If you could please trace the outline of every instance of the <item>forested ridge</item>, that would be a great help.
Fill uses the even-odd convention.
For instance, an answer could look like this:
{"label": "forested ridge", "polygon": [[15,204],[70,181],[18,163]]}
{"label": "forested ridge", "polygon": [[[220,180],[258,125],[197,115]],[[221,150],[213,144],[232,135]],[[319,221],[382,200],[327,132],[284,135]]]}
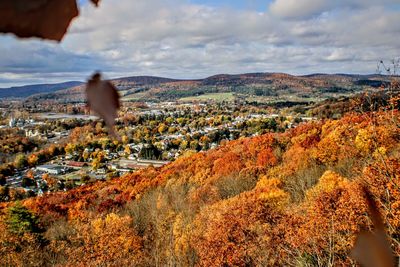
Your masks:
{"label": "forested ridge", "polygon": [[400,130],[399,111],[395,109],[360,113],[350,112],[338,120],[323,120],[305,123],[284,133],[273,133],[227,142],[218,148],[206,152],[188,153],[162,168],[150,168],[107,181],[92,183],[67,192],[57,192],[15,203],[2,203],[0,211],[0,265],[27,266],[264,266],[331,266],[356,264],[348,255],[360,231],[373,229],[364,188],[368,188],[376,201],[383,217],[393,250],[400,254]]}
{"label": "forested ridge", "polygon": [[[154,101],[172,101],[187,97],[204,95],[216,93],[233,93],[243,99],[258,97],[276,97],[283,98],[289,101],[291,97],[296,96],[306,102],[310,102],[309,98],[326,99],[340,95],[352,95],[369,90],[373,90],[382,86],[387,86],[390,82],[385,75],[359,75],[337,74],[318,74],[303,76],[298,76],[282,73],[245,73],[236,75],[220,74],[201,79],[189,80],[179,80],[159,77],[145,76],[124,77],[110,80],[116,87],[125,100],[146,101],[150,99]],[[55,101],[59,103],[77,102],[81,102],[85,101],[84,84],[55,91],[43,91],[42,94],[35,95],[31,94],[27,99],[27,102],[35,102],[47,99]]]}

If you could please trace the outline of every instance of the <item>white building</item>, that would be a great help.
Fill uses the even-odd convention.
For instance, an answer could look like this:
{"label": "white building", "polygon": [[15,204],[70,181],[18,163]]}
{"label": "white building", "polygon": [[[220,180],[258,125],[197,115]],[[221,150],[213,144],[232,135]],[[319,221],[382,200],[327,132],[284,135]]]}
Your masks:
{"label": "white building", "polygon": [[10,121],[9,122],[9,127],[11,127],[11,128],[16,126],[17,121],[16,120],[15,118],[11,117]]}
{"label": "white building", "polygon": [[56,165],[40,165],[42,166],[38,166],[35,168],[39,171],[45,172],[50,174],[57,175],[65,173],[68,170],[65,167]]}

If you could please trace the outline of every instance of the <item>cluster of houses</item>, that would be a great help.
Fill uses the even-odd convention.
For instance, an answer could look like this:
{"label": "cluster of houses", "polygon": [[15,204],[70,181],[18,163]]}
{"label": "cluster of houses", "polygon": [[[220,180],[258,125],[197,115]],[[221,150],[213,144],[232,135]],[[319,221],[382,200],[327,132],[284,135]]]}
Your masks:
{"label": "cluster of houses", "polygon": [[[48,190],[49,187],[46,180],[43,178],[43,174],[47,173],[48,174],[56,177],[59,175],[65,174],[72,171],[70,168],[63,166],[48,164],[50,165],[42,165],[35,168],[19,171],[14,175],[7,178],[7,185],[13,188],[22,188],[27,192],[31,192],[37,195],[41,195]],[[29,172],[33,173],[33,177],[29,178],[29,181],[34,181],[26,185],[24,183],[24,179],[27,179],[28,173]],[[62,180],[58,180],[57,183],[58,185],[64,182]]]}
{"label": "cluster of houses", "polygon": [[[28,171],[33,173],[36,186],[31,186],[24,189],[33,191],[37,194],[42,194],[47,183],[42,177],[46,173],[62,181],[66,175],[72,174],[75,179],[80,179],[81,175],[85,174],[100,179],[104,179],[109,172],[122,174],[150,166],[159,167],[170,162],[167,161],[140,159],[140,151],[146,146],[143,144],[128,144],[131,151],[130,155],[125,159],[126,151],[116,151],[104,150],[104,156],[106,163],[94,171],[90,162],[82,162],[74,161],[75,155],[67,155],[59,157],[51,163],[45,164],[32,169],[19,171],[13,176],[7,178],[7,184],[12,187],[20,187],[24,184],[22,182]],[[239,124],[250,120],[265,119],[275,119],[280,116],[277,114],[248,114],[236,117],[217,126],[206,126],[199,129],[192,129],[188,131],[188,135],[206,135],[221,130],[229,130],[225,138],[233,139],[240,133]],[[8,127],[17,127],[25,131],[27,137],[46,139],[47,140],[55,143],[60,139],[66,138],[69,134],[69,131],[46,133],[41,133],[37,126],[45,122],[37,122],[33,119],[11,118]],[[182,150],[174,148],[167,150],[170,143],[177,139],[183,139],[187,136],[178,132],[176,133],[165,133],[156,137],[158,141],[156,145],[159,149],[167,154],[166,158],[172,160],[178,157],[182,154]],[[174,105],[174,102],[161,104],[165,106],[151,106],[156,104],[148,104],[150,109],[139,112],[142,115],[154,116],[167,115],[176,117],[184,114],[184,110],[177,110],[169,112],[163,110]],[[297,126],[293,120],[289,119],[287,127],[289,128]],[[213,148],[217,147],[218,143],[214,141],[209,144],[209,148]],[[315,118],[305,117],[298,117],[304,121],[312,120]],[[206,108],[207,106],[199,104],[198,109]],[[93,152],[93,150],[86,148],[87,152]],[[85,119],[92,119],[92,117],[85,117]],[[57,116],[50,114],[54,117],[60,119]],[[76,172],[76,176],[72,173]],[[210,117],[205,120],[213,118]]]}
{"label": "cluster of houses", "polygon": [[[14,175],[7,178],[7,185],[13,188],[23,188],[26,192],[30,191],[37,195],[43,194],[48,188],[47,181],[42,178],[45,173],[57,179],[57,183],[63,184],[65,180],[64,176],[70,174],[76,173],[76,175],[71,175],[75,181],[79,181],[83,173],[97,179],[104,179],[107,172],[116,172],[120,175],[151,166],[160,167],[170,162],[167,161],[151,160],[142,160],[120,159],[107,163],[104,167],[100,168],[95,171],[90,168],[86,162],[64,161],[57,163],[41,165],[31,169],[27,169],[19,171]],[[27,179],[28,172],[32,172],[34,183],[27,186],[23,184],[23,179]]]}

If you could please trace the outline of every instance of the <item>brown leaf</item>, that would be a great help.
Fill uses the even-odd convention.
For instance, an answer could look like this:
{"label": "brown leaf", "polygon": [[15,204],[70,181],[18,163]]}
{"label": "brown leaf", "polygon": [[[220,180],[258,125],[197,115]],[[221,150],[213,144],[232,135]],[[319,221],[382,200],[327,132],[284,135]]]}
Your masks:
{"label": "brown leaf", "polygon": [[52,40],[61,41],[66,32],[71,21],[74,17],[78,16],[79,12],[77,7],[76,0],[65,0],[61,1],[55,0],[0,0],[0,32],[5,33],[13,33],[17,36],[22,38],[35,37]]}
{"label": "brown leaf", "polygon": [[363,232],[358,235],[355,245],[351,252],[351,257],[361,264],[366,267],[390,267],[394,266],[394,258],[393,254],[388,237],[386,233],[384,228],[384,224],[383,220],[376,203],[373,197],[368,189],[364,185],[364,190],[369,209],[369,214],[375,228],[374,232]]}
{"label": "brown leaf", "polygon": [[91,0],[92,3],[97,7],[99,2],[101,1],[99,0]]}
{"label": "brown leaf", "polygon": [[372,233],[368,232],[363,232],[358,236],[354,247],[351,253],[352,257],[363,266],[368,267],[393,267],[394,265],[393,255],[386,235],[384,232],[376,232]]}
{"label": "brown leaf", "polygon": [[101,81],[101,74],[97,73],[92,76],[92,77],[87,84],[86,90],[86,94],[88,105],[90,109],[97,113],[101,118],[103,118],[112,136],[117,137],[114,130],[115,120],[117,117],[117,112],[120,107],[119,95],[116,88],[108,81]]}

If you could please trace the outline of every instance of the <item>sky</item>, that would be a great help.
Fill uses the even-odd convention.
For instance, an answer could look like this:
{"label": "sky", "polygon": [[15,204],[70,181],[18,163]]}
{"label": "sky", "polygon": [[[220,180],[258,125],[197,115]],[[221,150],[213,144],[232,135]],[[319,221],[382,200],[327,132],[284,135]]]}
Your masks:
{"label": "sky", "polygon": [[213,0],[102,0],[98,8],[84,0],[79,0],[80,17],[73,21],[68,33],[61,43],[31,39],[18,39],[9,34],[0,35],[0,88],[35,83],[52,83],[73,80],[85,81],[94,71],[100,70],[108,78],[143,75],[150,75],[174,78],[201,78],[220,73],[279,72],[294,74],[327,73],[351,73],[368,74],[375,73],[377,64],[381,60],[387,61],[400,56],[400,0]]}

